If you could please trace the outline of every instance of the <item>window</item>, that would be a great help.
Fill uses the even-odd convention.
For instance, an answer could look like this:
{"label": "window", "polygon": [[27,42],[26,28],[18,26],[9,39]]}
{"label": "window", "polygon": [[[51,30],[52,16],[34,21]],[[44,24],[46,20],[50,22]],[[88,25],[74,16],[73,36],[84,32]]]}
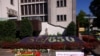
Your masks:
{"label": "window", "polygon": [[63,20],[63,15],[60,15],[60,18],[62,22]]}
{"label": "window", "polygon": [[41,2],[40,7],[40,14],[43,14],[43,4]]}
{"label": "window", "polygon": [[22,4],[24,1],[24,0],[20,0]]}
{"label": "window", "polygon": [[59,19],[59,15],[57,15],[57,21],[61,21]]}
{"label": "window", "polygon": [[27,3],[27,0],[23,1],[26,3]]}
{"label": "window", "polygon": [[24,15],[24,7],[25,6],[21,5],[21,15]]}
{"label": "window", "polygon": [[48,22],[48,20],[47,16],[44,16],[44,22]]}
{"label": "window", "polygon": [[60,3],[61,7],[63,7],[63,0],[60,1],[61,5]]}
{"label": "window", "polygon": [[66,0],[64,0],[64,6],[66,6]]}
{"label": "window", "polygon": [[36,14],[39,14],[39,4],[36,4]]}
{"label": "window", "polygon": [[36,0],[37,3],[39,0]]}
{"label": "window", "polygon": [[64,15],[64,21],[66,21],[66,15]]}
{"label": "window", "polygon": [[25,15],[28,15],[27,10],[28,12],[27,8],[28,10],[27,5],[25,5]]}
{"label": "window", "polygon": [[57,15],[57,21],[66,21],[67,19],[66,20],[66,15]]}
{"label": "window", "polygon": [[31,2],[31,0],[28,0],[28,2]]}
{"label": "window", "polygon": [[47,3],[44,3],[44,13],[47,14],[48,12],[47,5],[48,7]]}
{"label": "window", "polygon": [[29,15],[31,15],[32,14],[31,7],[33,5],[28,5],[29,9]]}
{"label": "window", "polygon": [[43,23],[43,16],[40,16],[40,19]]}
{"label": "window", "polygon": [[41,0],[39,1],[43,1],[45,0]]}
{"label": "window", "polygon": [[66,7],[66,0],[57,0],[57,7]]}
{"label": "window", "polygon": [[48,22],[48,16],[40,16],[42,22]]}
{"label": "window", "polygon": [[14,5],[14,1],[12,0],[10,0],[10,2],[13,6]]}
{"label": "window", "polygon": [[35,12],[35,4],[32,4],[32,11],[33,11],[32,13],[34,16]]}
{"label": "window", "polygon": [[59,7],[59,1],[57,1],[57,7]]}
{"label": "window", "polygon": [[35,2],[35,0],[32,0],[32,2]]}

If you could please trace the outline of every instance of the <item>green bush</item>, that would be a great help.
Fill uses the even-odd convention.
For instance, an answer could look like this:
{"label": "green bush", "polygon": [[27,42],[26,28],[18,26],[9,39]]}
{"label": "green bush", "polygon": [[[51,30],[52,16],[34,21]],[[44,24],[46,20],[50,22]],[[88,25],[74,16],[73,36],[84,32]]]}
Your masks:
{"label": "green bush", "polygon": [[20,39],[13,37],[8,37],[10,36],[6,37],[0,37],[0,42],[16,42]]}
{"label": "green bush", "polygon": [[14,37],[16,37],[16,25],[14,21],[9,20],[7,21],[0,21],[0,42],[4,41],[9,42],[11,42],[16,40],[18,39]]}
{"label": "green bush", "polygon": [[74,22],[71,22],[65,30],[63,34],[65,36],[75,36],[76,34],[76,26]]}
{"label": "green bush", "polygon": [[9,20],[5,22],[4,27],[5,27],[4,30],[5,36],[15,37],[16,35],[15,36],[16,32],[16,25],[14,21]]}
{"label": "green bush", "polygon": [[31,22],[27,19],[25,18],[26,19],[22,19],[20,29],[20,35],[23,39],[23,37],[32,36],[32,33],[33,31]]}

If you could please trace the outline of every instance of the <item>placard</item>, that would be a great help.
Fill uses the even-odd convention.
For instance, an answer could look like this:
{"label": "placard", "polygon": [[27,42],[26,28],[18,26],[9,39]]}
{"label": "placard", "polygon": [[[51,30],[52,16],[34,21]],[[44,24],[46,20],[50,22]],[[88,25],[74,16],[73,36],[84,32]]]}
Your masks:
{"label": "placard", "polygon": [[56,56],[84,56],[84,53],[82,52],[75,52],[73,51],[74,52],[70,51],[72,52],[65,51],[67,52],[63,51],[65,52],[61,51],[62,52],[58,51],[60,52],[56,52]]}

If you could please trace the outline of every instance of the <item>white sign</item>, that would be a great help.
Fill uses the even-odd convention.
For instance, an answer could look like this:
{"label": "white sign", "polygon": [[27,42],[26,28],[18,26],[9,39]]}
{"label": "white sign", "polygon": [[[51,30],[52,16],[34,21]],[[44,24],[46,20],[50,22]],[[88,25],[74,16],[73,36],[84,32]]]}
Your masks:
{"label": "white sign", "polygon": [[84,56],[84,53],[82,52],[67,52],[69,51],[63,52],[64,51],[60,52],[61,51],[57,52],[56,51],[56,56]]}

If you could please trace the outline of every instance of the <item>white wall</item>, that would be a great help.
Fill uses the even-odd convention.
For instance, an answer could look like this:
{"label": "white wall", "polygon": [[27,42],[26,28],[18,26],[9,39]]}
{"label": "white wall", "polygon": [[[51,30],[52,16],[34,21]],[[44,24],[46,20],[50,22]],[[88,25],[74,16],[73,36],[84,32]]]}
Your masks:
{"label": "white wall", "polygon": [[[66,7],[57,7],[56,2],[58,1],[56,0],[48,0],[48,5],[49,3],[48,8],[48,13],[49,23],[56,25],[61,25],[59,26],[67,27],[72,20],[73,18],[73,14],[72,16],[73,12],[72,7],[73,1],[72,0],[68,0],[66,1],[67,5]],[[67,16],[67,21],[57,22],[57,15],[63,15],[66,14]],[[74,15],[76,15],[75,13]]]}
{"label": "white wall", "polygon": [[48,36],[49,35],[57,35],[57,33],[58,33],[62,34],[64,30],[63,28],[57,27],[51,25],[46,22],[43,22],[42,25],[42,30],[40,34],[41,35],[45,35],[45,31],[47,27]]}
{"label": "white wall", "polygon": [[14,0],[14,5],[12,5],[10,4],[10,0],[0,0],[0,9],[1,13],[0,11],[0,17],[5,18],[7,18],[8,17],[7,12],[7,8],[8,8],[18,11],[18,0]]}
{"label": "white wall", "polygon": [[2,4],[1,0],[0,1],[0,18],[2,14],[1,13],[1,5],[2,7],[1,3]]}

